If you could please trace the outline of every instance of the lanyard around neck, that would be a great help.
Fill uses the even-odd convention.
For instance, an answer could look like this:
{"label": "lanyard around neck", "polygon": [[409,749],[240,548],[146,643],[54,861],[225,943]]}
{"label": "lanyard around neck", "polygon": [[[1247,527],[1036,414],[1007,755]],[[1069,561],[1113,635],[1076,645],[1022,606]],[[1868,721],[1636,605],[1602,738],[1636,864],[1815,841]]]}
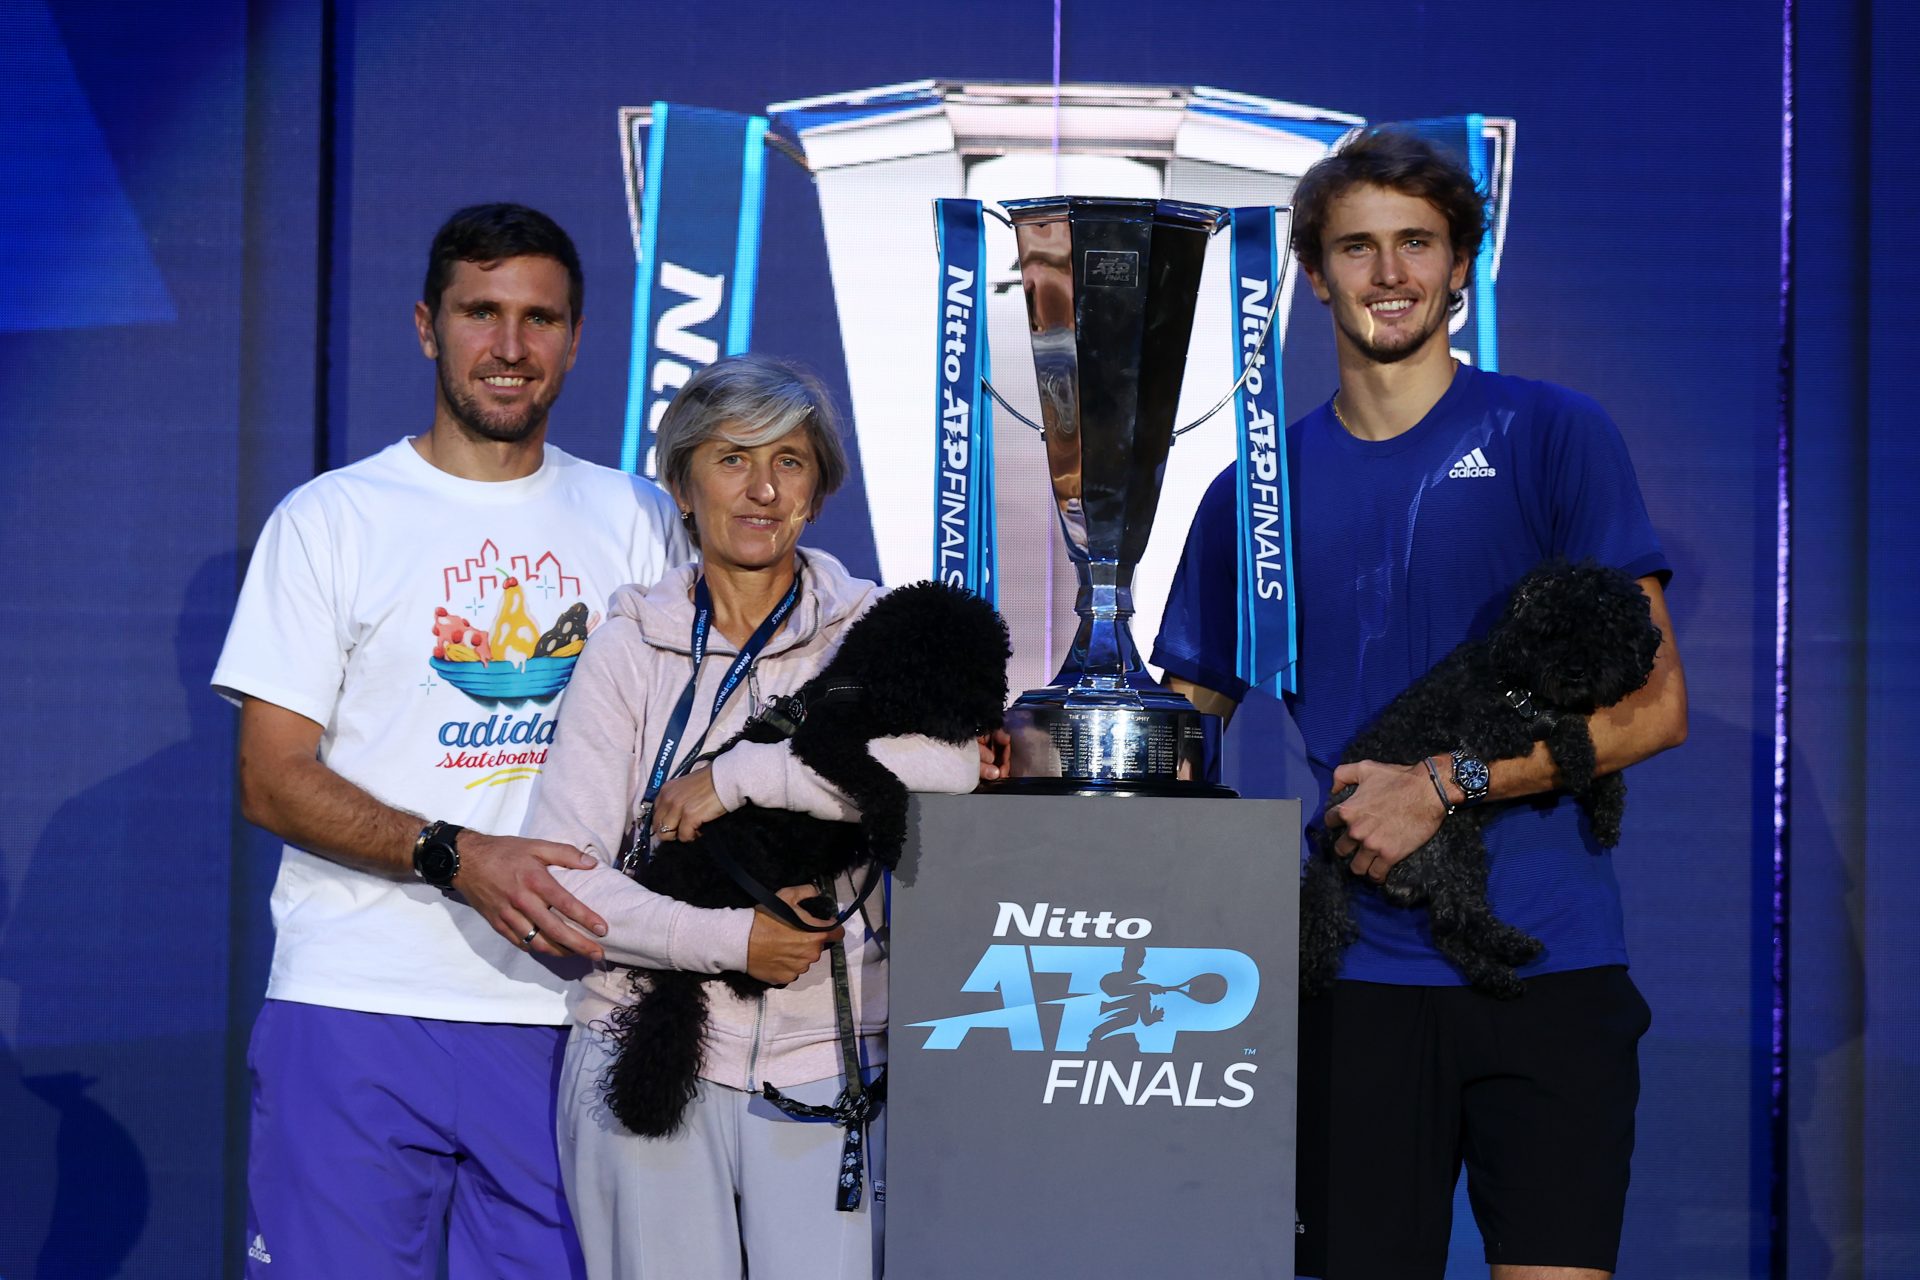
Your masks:
{"label": "lanyard around neck", "polygon": [[[630,850],[643,856],[651,840],[652,804],[672,772],[680,741],[687,729],[712,623],[713,605],[704,574],[696,580],[693,595],[695,611],[690,644],[693,671],[667,723],[642,800],[640,828]],[[802,565],[796,565],[794,580],[784,596],[752,634],[722,678],[705,728],[686,756],[679,773],[690,768],[728,700],[796,604],[800,590]]]}

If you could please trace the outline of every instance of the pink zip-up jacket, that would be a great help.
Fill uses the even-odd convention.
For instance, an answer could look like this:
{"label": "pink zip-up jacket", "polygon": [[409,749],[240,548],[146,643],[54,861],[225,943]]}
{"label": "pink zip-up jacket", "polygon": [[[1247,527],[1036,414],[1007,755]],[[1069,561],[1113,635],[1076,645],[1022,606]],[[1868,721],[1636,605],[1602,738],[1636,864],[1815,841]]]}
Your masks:
{"label": "pink zip-up jacket", "polygon": [[[523,828],[525,835],[574,845],[599,864],[588,870],[553,869],[560,884],[607,920],[606,963],[592,969],[577,988],[571,1009],[576,1023],[590,1027],[630,998],[627,965],[710,973],[745,970],[752,909],[699,909],[647,890],[617,870],[620,842],[635,814],[665,726],[691,672],[692,587],[698,565],[673,570],[648,592],[631,585],[614,593],[606,621],[591,634],[572,676],[559,723]],[[766,1082],[783,1088],[839,1074],[831,968],[824,955],[797,982],[746,1001],[718,982],[708,987],[711,1017],[701,1075],[722,1085],[751,1090]],[[803,551],[802,592],[791,617],[754,664],[758,697],[794,692],[827,663],[847,627],[880,596],[876,584],[854,578],[830,554]],[[792,756],[787,744],[742,743],[717,758],[711,766],[716,793],[729,811],[749,802],[841,821],[858,817],[846,798]],[[971,792],[978,779],[978,749],[920,737],[899,737],[873,742],[872,753],[912,791]],[[846,921],[850,989],[866,1062],[883,1062],[887,1010],[884,961],[860,913]],[[692,745],[707,728],[714,696],[738,649],[712,631],[684,741]],[[706,736],[706,750],[725,744],[749,716],[753,697],[743,680]],[[851,876],[835,886],[843,907],[858,893]],[[877,892],[867,911],[878,920]]]}

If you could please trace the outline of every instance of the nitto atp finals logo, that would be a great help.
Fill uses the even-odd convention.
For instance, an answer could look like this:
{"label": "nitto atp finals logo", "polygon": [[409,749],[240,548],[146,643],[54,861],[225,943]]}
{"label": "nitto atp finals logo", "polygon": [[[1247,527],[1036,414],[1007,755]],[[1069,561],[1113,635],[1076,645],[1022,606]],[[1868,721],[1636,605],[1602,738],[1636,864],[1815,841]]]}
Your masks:
{"label": "nitto atp finals logo", "polygon": [[[925,1050],[958,1050],[972,1033],[1003,1034],[1012,1052],[1055,1053],[1044,1088],[1042,1103],[1147,1105],[1158,1101],[1175,1107],[1243,1107],[1252,1101],[1256,1062],[1235,1060],[1221,1068],[1208,1060],[1225,1049],[1239,1057],[1252,1052],[1209,1039],[1191,1061],[1172,1060],[1178,1047],[1193,1051],[1195,1037],[1237,1028],[1252,1013],[1260,986],[1259,966],[1244,952],[1221,948],[1147,946],[1143,941],[1154,929],[1150,920],[1050,905],[1000,902],[992,937],[1062,940],[1034,945],[1011,941],[990,943],[960,988],[962,992],[998,994],[998,1006],[909,1025],[928,1028]],[[1043,1024],[1042,1005],[1059,1007],[1050,1045]],[[1168,1060],[1106,1056],[1129,1051]],[[1065,992],[1042,1000],[1035,986]]]}

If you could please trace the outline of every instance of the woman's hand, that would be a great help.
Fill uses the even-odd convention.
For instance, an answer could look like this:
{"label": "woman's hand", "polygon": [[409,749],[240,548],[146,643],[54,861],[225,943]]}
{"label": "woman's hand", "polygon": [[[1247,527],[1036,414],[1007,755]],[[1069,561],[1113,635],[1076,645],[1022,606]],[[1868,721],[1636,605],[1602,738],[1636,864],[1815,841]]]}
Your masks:
{"label": "woman's hand", "polygon": [[1003,727],[978,737],[979,757],[979,779],[983,783],[996,781],[1010,774],[1011,740],[1009,732]]}
{"label": "woman's hand", "polygon": [[[827,947],[844,936],[844,926],[836,926],[825,932],[809,932],[792,928],[762,907],[757,908],[750,933],[747,971],[750,976],[776,986],[784,986],[800,977],[812,966]],[[809,884],[779,889],[777,896],[794,908],[801,919],[823,926],[831,922],[809,914],[800,904],[819,895],[821,890]]]}
{"label": "woman's hand", "polygon": [[653,835],[663,841],[687,842],[697,838],[701,825],[727,813],[714,788],[710,770],[700,769],[665,784],[656,797],[653,812]]}

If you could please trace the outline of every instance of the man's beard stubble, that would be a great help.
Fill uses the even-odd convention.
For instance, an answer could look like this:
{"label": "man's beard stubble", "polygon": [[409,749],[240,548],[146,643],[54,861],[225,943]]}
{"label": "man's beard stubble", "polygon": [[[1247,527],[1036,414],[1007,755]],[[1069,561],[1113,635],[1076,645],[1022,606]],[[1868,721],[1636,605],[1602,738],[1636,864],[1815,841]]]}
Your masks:
{"label": "man's beard stubble", "polygon": [[1400,346],[1390,347],[1375,344],[1368,335],[1358,332],[1343,321],[1338,321],[1341,329],[1359,352],[1373,363],[1385,365],[1399,363],[1420,351],[1432,340],[1436,332],[1445,334],[1452,314],[1451,308],[1443,308],[1428,327],[1411,340]]}
{"label": "man's beard stubble", "polygon": [[452,417],[470,437],[499,443],[518,444],[537,433],[546,423],[549,411],[560,390],[557,382],[544,397],[530,402],[521,409],[502,413],[488,413],[462,382],[456,382],[444,359],[436,362],[442,396]]}

